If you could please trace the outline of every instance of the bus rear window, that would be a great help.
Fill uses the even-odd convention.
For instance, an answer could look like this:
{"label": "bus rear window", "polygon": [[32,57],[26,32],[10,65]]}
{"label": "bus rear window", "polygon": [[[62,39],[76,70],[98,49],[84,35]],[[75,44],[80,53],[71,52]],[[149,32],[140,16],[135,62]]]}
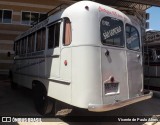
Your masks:
{"label": "bus rear window", "polygon": [[134,27],[128,24],[126,24],[126,38],[127,48],[131,50],[138,51],[140,50],[140,42],[138,30]]}
{"label": "bus rear window", "polygon": [[115,46],[124,47],[124,26],[122,21],[118,19],[110,17],[104,17],[101,21],[100,27],[101,33],[101,40],[104,45],[108,45]]}

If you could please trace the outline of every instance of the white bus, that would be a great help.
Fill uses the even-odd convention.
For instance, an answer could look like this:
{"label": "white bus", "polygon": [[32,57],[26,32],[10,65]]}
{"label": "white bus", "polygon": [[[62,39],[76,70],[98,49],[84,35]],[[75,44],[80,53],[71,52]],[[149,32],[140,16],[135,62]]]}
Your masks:
{"label": "white bus", "polygon": [[143,78],[142,55],[140,26],[138,23],[119,11],[110,7],[90,1],[80,1],[64,9],[57,11],[44,20],[40,22],[32,28],[15,39],[15,48],[14,66],[11,71],[12,85],[13,89],[17,85],[23,86],[33,90],[34,98],[37,111],[41,114],[49,113],[55,105],[55,101],[51,101],[50,98],[60,101],[73,106],[85,109],[95,112],[101,112],[115,109],[153,97],[151,92],[147,93],[143,93]]}

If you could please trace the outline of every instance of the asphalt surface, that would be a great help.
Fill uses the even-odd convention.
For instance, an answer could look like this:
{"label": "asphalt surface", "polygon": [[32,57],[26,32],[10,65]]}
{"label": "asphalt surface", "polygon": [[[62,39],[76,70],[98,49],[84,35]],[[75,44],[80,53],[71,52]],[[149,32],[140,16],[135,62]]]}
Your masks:
{"label": "asphalt surface", "polygon": [[[16,91],[11,89],[10,86],[10,82],[7,76],[1,76],[0,79],[0,116],[16,116],[21,117],[21,116],[25,117],[34,116],[38,116],[42,117],[36,112],[34,105],[32,97],[32,91],[24,88],[20,88]],[[92,118],[96,118],[100,117],[109,116],[108,118],[110,118],[110,116],[136,116],[134,117],[141,116],[146,116],[153,117],[159,119],[160,119],[160,96],[156,96],[160,93],[157,92],[155,97],[152,98],[138,103],[115,110],[101,113],[95,113],[80,109],[74,109],[74,111],[69,115],[72,116],[82,116],[89,119]],[[79,125],[83,124],[90,125],[124,125],[122,124],[131,125],[160,125],[160,122],[110,122],[101,121],[95,122],[70,122],[60,118],[53,118],[51,113],[50,115],[46,116],[51,118],[43,118],[42,121],[44,122],[36,123],[28,123],[16,122],[11,124],[18,125],[43,125],[41,124],[50,125]],[[88,117],[90,116],[95,116],[93,117]]]}

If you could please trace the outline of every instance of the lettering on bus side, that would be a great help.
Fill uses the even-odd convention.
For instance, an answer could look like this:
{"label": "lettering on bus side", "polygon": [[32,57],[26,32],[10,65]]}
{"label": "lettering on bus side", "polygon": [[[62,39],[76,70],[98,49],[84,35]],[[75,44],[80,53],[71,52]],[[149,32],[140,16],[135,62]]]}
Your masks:
{"label": "lettering on bus side", "polygon": [[108,10],[100,6],[99,6],[98,10],[101,12],[103,12],[109,15],[116,16],[114,17],[123,18],[121,19],[125,18],[120,14],[115,11]]}

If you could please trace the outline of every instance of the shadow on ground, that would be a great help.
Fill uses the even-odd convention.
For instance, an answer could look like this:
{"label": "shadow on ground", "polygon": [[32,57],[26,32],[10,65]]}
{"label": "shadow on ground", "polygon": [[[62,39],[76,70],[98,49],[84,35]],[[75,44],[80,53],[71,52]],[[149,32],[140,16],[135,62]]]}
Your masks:
{"label": "shadow on ground", "polygon": [[[90,112],[86,110],[77,108],[74,108],[73,112],[69,115],[69,117],[75,119],[72,117],[79,117],[79,121],[83,121],[84,118],[87,122],[73,122],[69,120],[67,120],[63,118],[54,118],[52,114],[47,115],[50,118],[45,118],[41,120],[44,121],[51,121],[51,125],[57,123],[55,122],[60,122],[59,124],[64,125],[62,124],[78,125],[83,124],[81,123],[88,125],[107,125],[105,124],[114,125],[120,125],[124,124],[129,125],[141,125],[145,123],[146,122],[120,122],[116,123],[112,122],[106,122],[111,118],[117,116],[121,117],[124,116],[136,116],[134,117],[143,116],[149,116],[151,117],[156,115],[156,116],[160,115],[160,99],[158,98],[152,98],[138,103],[115,110],[101,113]],[[8,76],[0,76],[0,116],[20,116],[18,117],[25,116],[27,117],[32,116],[40,116],[36,111],[33,102],[32,95],[32,91],[28,89],[22,87],[15,91],[10,89],[10,82],[8,78]],[[104,118],[103,122],[99,121],[99,117]],[[98,121],[96,122],[89,122],[91,118],[91,120],[94,119]],[[21,123],[13,123],[13,125],[17,125]]]}

